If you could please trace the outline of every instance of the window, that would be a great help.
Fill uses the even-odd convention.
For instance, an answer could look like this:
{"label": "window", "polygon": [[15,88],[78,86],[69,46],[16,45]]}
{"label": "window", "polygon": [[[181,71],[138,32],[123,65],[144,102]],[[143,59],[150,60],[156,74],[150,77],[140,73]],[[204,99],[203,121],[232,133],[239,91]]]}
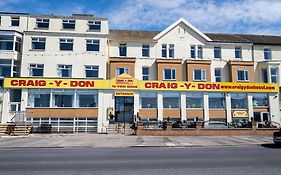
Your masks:
{"label": "window", "polygon": [[164,69],[164,70],[163,74],[165,74],[163,76],[165,81],[166,80],[176,80],[176,69]]}
{"label": "window", "polygon": [[149,54],[150,50],[149,45],[142,45],[142,56],[145,57],[149,57]]}
{"label": "window", "polygon": [[60,50],[63,51],[72,51],[73,49],[73,39],[60,39]]}
{"label": "window", "polygon": [[254,93],[253,96],[253,106],[256,107],[267,107],[268,105],[268,95],[264,93]]}
{"label": "window", "polygon": [[141,92],[140,95],[140,107],[141,109],[152,108],[157,109],[157,93],[151,92]]}
{"label": "window", "polygon": [[248,103],[247,94],[243,93],[231,93],[231,108],[234,109],[247,109],[248,107]]}
{"label": "window", "polygon": [[63,29],[75,29],[75,20],[62,20],[62,25]]}
{"label": "window", "polygon": [[167,46],[168,45],[164,44],[162,46],[162,56],[163,58],[167,58]]}
{"label": "window", "polygon": [[215,82],[221,82],[221,68],[215,68],[214,72],[215,76]]}
{"label": "window", "polygon": [[97,107],[98,105],[98,95],[97,91],[87,90],[78,90],[77,93],[77,106],[80,107]]}
{"label": "window", "polygon": [[71,77],[72,75],[72,66],[70,65],[58,65],[57,72],[58,70],[58,76],[61,77]]}
{"label": "window", "polygon": [[73,107],[74,105],[74,91],[72,90],[54,90],[53,92],[53,96],[52,107]]}
{"label": "window", "polygon": [[225,109],[225,94],[223,93],[210,93],[208,94],[209,98],[209,108],[212,109]]}
{"label": "window", "polygon": [[270,69],[270,73],[271,77],[270,75],[271,81],[271,83],[278,83],[279,81],[279,71],[278,67],[271,67]]}
{"label": "window", "polygon": [[32,38],[32,50],[45,50],[45,48],[46,38]]}
{"label": "window", "polygon": [[116,68],[116,76],[118,76],[124,73],[129,74],[129,68]]}
{"label": "window", "polygon": [[20,22],[20,18],[18,17],[11,17],[11,26],[19,26]]}
{"label": "window", "polygon": [[0,25],[1,27],[2,18],[0,15]]}
{"label": "window", "polygon": [[44,64],[30,64],[29,67],[29,76],[36,77],[43,77],[44,68]]}
{"label": "window", "polygon": [[237,80],[240,81],[249,81],[248,72],[248,70],[237,70]]}
{"label": "window", "polygon": [[13,42],[14,40],[14,36],[10,35],[0,35],[0,50],[13,50],[13,46],[14,46]]}
{"label": "window", "polygon": [[217,59],[221,59],[221,47],[214,47],[214,58]]}
{"label": "window", "polygon": [[120,44],[119,47],[119,56],[127,56],[127,44]]}
{"label": "window", "polygon": [[17,37],[16,36],[15,47],[15,51],[21,52],[21,38]]}
{"label": "window", "polygon": [[199,59],[203,59],[203,47],[202,46],[198,46],[197,51],[197,55]]}
{"label": "window", "polygon": [[268,76],[267,69],[266,68],[262,68],[261,70],[262,78],[262,82],[264,83],[268,83]]}
{"label": "window", "polygon": [[242,51],[241,47],[235,47],[235,58],[237,59],[241,59],[242,57]]}
{"label": "window", "polygon": [[202,69],[197,69],[199,70],[193,70],[193,77],[194,75],[193,80],[196,81],[206,81],[206,70]]}
{"label": "window", "polygon": [[203,93],[186,93],[186,108],[203,108]]}
{"label": "window", "polygon": [[191,46],[190,51],[190,57],[194,59],[195,59],[195,49],[196,51],[195,46]]}
{"label": "window", "polygon": [[12,60],[8,59],[0,59],[0,77],[10,77],[11,75],[11,68]]}
{"label": "window", "polygon": [[93,30],[100,31],[101,29],[101,21],[89,21],[88,24],[89,30]]}
{"label": "window", "polygon": [[86,40],[86,51],[99,51],[100,47],[100,40]]}
{"label": "window", "polygon": [[85,70],[86,78],[91,78],[89,77],[94,78],[98,78],[99,70],[99,66],[85,66]]}
{"label": "window", "polygon": [[269,48],[264,48],[264,59],[267,60],[271,60],[271,49]]}
{"label": "window", "polygon": [[142,67],[142,79],[145,80],[149,80],[149,68],[147,67]]}
{"label": "window", "polygon": [[180,94],[176,92],[164,92],[163,95],[163,108],[169,108],[167,109],[176,108],[180,108]]}
{"label": "window", "polygon": [[48,29],[49,27],[49,19],[38,19],[40,18],[36,19],[36,22],[37,28],[43,28]]}
{"label": "window", "polygon": [[174,58],[174,44],[169,44],[169,58]]}
{"label": "window", "polygon": [[39,90],[32,89],[28,91],[28,107],[50,107],[50,91],[48,90],[43,90],[41,89]]}

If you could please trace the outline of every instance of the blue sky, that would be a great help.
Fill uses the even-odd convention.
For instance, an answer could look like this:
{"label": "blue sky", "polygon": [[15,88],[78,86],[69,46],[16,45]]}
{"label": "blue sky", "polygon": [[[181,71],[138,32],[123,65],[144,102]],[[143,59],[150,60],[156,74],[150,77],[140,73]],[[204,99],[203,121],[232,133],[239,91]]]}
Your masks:
{"label": "blue sky", "polygon": [[182,17],[189,21],[203,32],[226,33],[268,34],[281,35],[281,0],[224,0],[163,0],[0,0],[0,11],[23,12],[38,14],[51,14],[70,15],[73,13],[90,13],[96,16],[109,18],[110,28],[115,29],[156,30],[162,30],[179,18]]}

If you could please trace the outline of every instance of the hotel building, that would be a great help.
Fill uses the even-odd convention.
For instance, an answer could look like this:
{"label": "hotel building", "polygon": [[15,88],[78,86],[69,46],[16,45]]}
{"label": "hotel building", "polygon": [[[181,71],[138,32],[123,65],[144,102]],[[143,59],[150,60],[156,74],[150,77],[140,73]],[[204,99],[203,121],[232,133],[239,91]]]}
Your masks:
{"label": "hotel building", "polygon": [[[5,123],[20,118],[36,126],[43,124],[52,124],[52,130],[59,132],[69,131],[94,132],[105,133],[110,125],[133,122],[137,118],[143,121],[161,121],[169,119],[173,121],[179,120],[186,121],[197,119],[203,121],[221,121],[229,123],[242,120],[271,121],[275,123],[280,123],[280,112],[279,103],[281,36],[275,36],[204,33],[182,18],[179,19],[162,31],[109,30],[107,19],[84,14],[75,14],[71,16],[39,15],[12,13],[1,13],[0,38],[0,71],[3,82],[2,95],[1,122]],[[17,18],[18,26],[12,25]]]}

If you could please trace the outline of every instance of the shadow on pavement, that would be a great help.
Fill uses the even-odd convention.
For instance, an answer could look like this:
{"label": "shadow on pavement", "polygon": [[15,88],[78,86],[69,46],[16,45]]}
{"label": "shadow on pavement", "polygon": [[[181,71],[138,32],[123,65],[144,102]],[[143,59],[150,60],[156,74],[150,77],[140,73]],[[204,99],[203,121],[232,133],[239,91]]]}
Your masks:
{"label": "shadow on pavement", "polygon": [[270,144],[261,144],[262,147],[274,149],[281,149],[281,144],[276,144],[272,143]]}

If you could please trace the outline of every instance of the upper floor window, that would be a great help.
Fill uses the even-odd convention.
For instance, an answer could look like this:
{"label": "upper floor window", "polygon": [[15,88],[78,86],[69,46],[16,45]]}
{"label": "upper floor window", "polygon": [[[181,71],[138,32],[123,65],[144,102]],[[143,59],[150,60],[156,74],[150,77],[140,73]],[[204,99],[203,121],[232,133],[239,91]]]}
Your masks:
{"label": "upper floor window", "polygon": [[237,59],[241,59],[242,57],[242,51],[241,47],[235,47],[235,58]]}
{"label": "upper floor window", "polygon": [[43,77],[44,68],[44,64],[30,64],[29,67],[29,76],[36,77]]}
{"label": "upper floor window", "polygon": [[19,26],[20,22],[20,18],[18,17],[11,17],[11,26]]}
{"label": "upper floor window", "polygon": [[215,76],[215,82],[221,82],[221,68],[215,68],[214,72]]}
{"label": "upper floor window", "polygon": [[278,67],[271,67],[270,69],[270,73],[271,83],[278,83],[279,81],[279,71]]}
{"label": "upper floor window", "polygon": [[199,59],[203,59],[203,47],[202,46],[198,46],[197,49],[197,56]]}
{"label": "upper floor window", "polygon": [[14,42],[14,36],[10,35],[0,35],[0,50],[13,50]]}
{"label": "upper floor window", "polygon": [[37,28],[44,28],[48,29],[49,27],[49,19],[40,19],[42,18],[38,19],[40,18],[36,19],[36,24]]}
{"label": "upper floor window", "polygon": [[127,56],[127,44],[120,44],[119,47],[119,56]]}
{"label": "upper floor window", "polygon": [[149,67],[142,67],[142,79],[145,80],[149,80]]}
{"label": "upper floor window", "polygon": [[100,31],[101,29],[101,21],[88,21],[88,24],[89,30],[95,30]]}
{"label": "upper floor window", "polygon": [[60,39],[60,50],[63,51],[72,51],[73,49],[73,39]]}
{"label": "upper floor window", "polygon": [[100,40],[86,40],[86,51],[99,51],[100,47]]}
{"label": "upper floor window", "polygon": [[2,19],[1,21],[2,17],[0,15],[0,27],[1,25]]}
{"label": "upper floor window", "polygon": [[266,68],[262,68],[261,71],[262,77],[261,75],[262,79],[263,84],[264,83],[268,83],[268,73]]}
{"label": "upper floor window", "polygon": [[166,44],[162,44],[162,56],[163,58],[167,58],[167,45]]}
{"label": "upper floor window", "polygon": [[149,55],[150,49],[148,44],[144,44],[143,46],[142,44],[142,56],[145,57],[149,57]]}
{"label": "upper floor window", "polygon": [[60,77],[69,77],[69,79],[72,75],[72,65],[58,65],[57,70],[59,78]]}
{"label": "upper floor window", "polygon": [[62,25],[63,29],[75,29],[75,20],[62,20]]}
{"label": "upper floor window", "polygon": [[204,69],[196,69],[194,70],[193,71],[193,80],[196,81],[206,81],[206,70]]}
{"label": "upper floor window", "polygon": [[267,60],[271,60],[271,49],[269,48],[264,48],[264,59]]}
{"label": "upper floor window", "polygon": [[196,59],[195,58],[195,53],[196,51],[195,46],[191,46],[190,49],[190,58]]}
{"label": "upper floor window", "polygon": [[116,68],[116,76],[118,76],[124,73],[129,74],[129,68]]}
{"label": "upper floor window", "polygon": [[87,65],[86,64],[85,69],[86,78],[91,78],[89,77],[94,78],[98,78],[99,70],[99,66],[95,66]]}
{"label": "upper floor window", "polygon": [[221,47],[214,47],[214,58],[217,59],[221,59]]}
{"label": "upper floor window", "polygon": [[32,50],[45,50],[45,48],[46,38],[32,38]]}
{"label": "upper floor window", "polygon": [[169,58],[174,58],[174,44],[169,44]]}
{"label": "upper floor window", "polygon": [[10,77],[11,75],[11,70],[12,60],[10,59],[0,59],[0,76],[3,77]]}
{"label": "upper floor window", "polygon": [[237,70],[237,80],[240,81],[249,81],[249,74],[248,70]]}
{"label": "upper floor window", "polygon": [[21,52],[21,47],[22,39],[18,37],[16,37],[15,46],[15,51]]}
{"label": "upper floor window", "polygon": [[163,77],[164,80],[176,80],[176,69],[164,69],[163,74],[164,74]]}

